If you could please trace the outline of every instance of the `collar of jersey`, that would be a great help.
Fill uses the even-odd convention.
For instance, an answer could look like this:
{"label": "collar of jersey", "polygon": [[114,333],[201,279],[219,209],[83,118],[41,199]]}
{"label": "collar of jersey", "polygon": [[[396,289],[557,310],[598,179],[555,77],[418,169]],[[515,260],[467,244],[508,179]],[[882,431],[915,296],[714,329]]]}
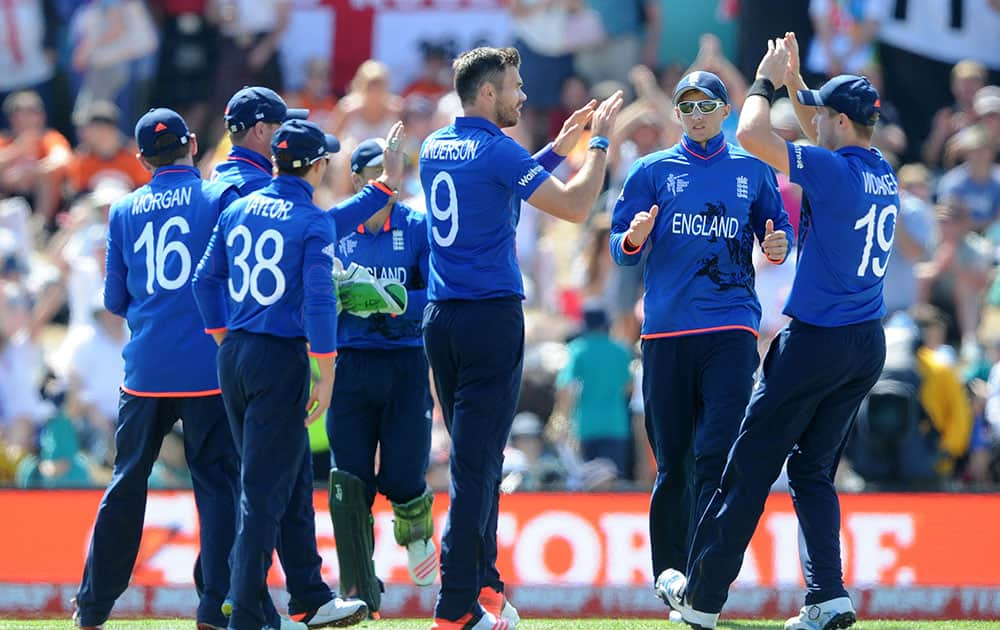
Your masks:
{"label": "collar of jersey", "polygon": [[[385,233],[391,231],[391,220],[394,208],[389,211],[384,222],[381,232]],[[367,231],[363,222],[357,226],[356,231],[360,234],[365,234]]]}
{"label": "collar of jersey", "polygon": [[484,129],[498,135],[503,133],[500,128],[490,121],[481,117],[475,117],[459,116],[455,118],[455,126],[475,127]]}
{"label": "collar of jersey", "polygon": [[273,178],[269,187],[287,196],[300,196],[305,197],[308,202],[312,203],[314,190],[313,186],[303,178],[292,175],[286,175],[282,174]]}
{"label": "collar of jersey", "polygon": [[262,170],[270,176],[272,172],[272,164],[265,156],[255,151],[238,146],[234,146],[226,160],[233,161],[248,162],[253,166]]}
{"label": "collar of jersey", "polygon": [[166,165],[155,169],[153,173],[153,177],[158,177],[173,174],[183,174],[196,176],[200,179],[201,175],[196,167],[184,165]]}
{"label": "collar of jersey", "polygon": [[874,147],[867,149],[863,147],[855,145],[851,145],[849,146],[842,147],[835,152],[842,154],[850,154],[857,155],[869,162],[875,163],[882,159],[882,156],[878,149]]}
{"label": "collar of jersey", "polygon": [[726,153],[727,147],[724,133],[719,133],[707,142],[705,148],[702,148],[701,144],[693,140],[685,134],[683,135],[680,143],[683,150],[690,155],[703,161],[707,161]]}

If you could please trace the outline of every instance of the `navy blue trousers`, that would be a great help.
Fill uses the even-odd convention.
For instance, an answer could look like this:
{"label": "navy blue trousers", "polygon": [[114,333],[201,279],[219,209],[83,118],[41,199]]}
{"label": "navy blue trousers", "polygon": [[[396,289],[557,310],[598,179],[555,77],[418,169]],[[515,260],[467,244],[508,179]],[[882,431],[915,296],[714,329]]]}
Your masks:
{"label": "navy blue trousers", "polygon": [[220,609],[229,587],[230,575],[228,559],[235,535],[239,465],[221,396],[165,398],[135,396],[122,392],[115,436],[116,450],[113,476],[100,505],[77,599],[82,625],[100,626],[108,617],[116,600],[127,588],[139,549],[145,512],[149,477],[165,436],[178,419],[182,419],[186,458],[192,477],[194,494],[200,521],[200,568],[203,585],[196,620],[219,626],[226,625]]}
{"label": "navy blue trousers", "polygon": [[808,553],[803,564],[807,587],[806,606],[847,595],[843,586],[839,540],[840,510],[833,479],[858,406],[880,376],[885,358],[885,336],[879,320],[835,328],[816,327],[793,320],[773,338],[763,364],[761,380],[755,389],[719,487],[696,528],[689,561],[687,597],[696,610],[719,613],[727,598],[728,588],[738,575],[744,553],[764,509],[766,498],[786,459],[793,502]]}
{"label": "navy blue trousers", "polygon": [[755,336],[748,330],[727,330],[713,333],[649,339],[642,341],[643,385],[646,430],[657,462],[657,472],[650,503],[650,527],[653,579],[669,567],[683,572],[687,563],[690,537],[698,518],[704,511],[721,477],[729,450],[734,442],[753,387],[753,381],[759,362]]}
{"label": "navy blue trousers", "polygon": [[[336,363],[336,377],[327,425],[332,457],[331,466],[350,473],[367,484],[370,503],[378,491],[396,503],[405,503],[421,495],[426,489],[425,476],[429,460],[431,430],[427,360],[421,347],[385,350],[340,348]],[[377,476],[374,467],[376,447],[380,449],[380,464]]]}
{"label": "navy blue trousers", "polygon": [[503,584],[496,568],[497,546],[496,538],[499,495],[504,449],[511,427],[520,389],[524,349],[524,320],[520,299],[500,298],[491,300],[430,302],[426,307],[423,320],[425,348],[434,376],[436,390],[452,439],[450,459],[450,508],[442,538],[441,561],[441,590],[435,607],[435,617],[454,621],[469,613],[479,618],[478,593],[483,586],[490,586],[502,592]]}
{"label": "navy blue trousers", "polygon": [[[288,608],[294,614],[293,603],[307,610],[329,601],[332,593],[320,576],[321,560],[316,547],[315,518],[312,501],[312,467],[305,421],[310,379],[310,370],[305,341],[230,330],[220,347],[218,357],[219,379],[233,437],[241,459],[241,491],[235,544],[233,548],[230,596],[235,606],[228,626],[235,630],[258,630],[264,623],[277,627],[281,624],[265,584],[274,549],[278,548],[293,601]],[[297,567],[294,589],[290,567]]]}

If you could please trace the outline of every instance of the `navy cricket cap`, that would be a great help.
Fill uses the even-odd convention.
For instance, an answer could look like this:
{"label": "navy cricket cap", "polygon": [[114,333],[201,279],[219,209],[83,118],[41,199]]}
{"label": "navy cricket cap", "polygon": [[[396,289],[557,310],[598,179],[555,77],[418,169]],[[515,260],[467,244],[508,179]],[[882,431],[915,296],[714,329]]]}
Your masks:
{"label": "navy cricket cap", "polygon": [[847,116],[852,120],[860,124],[871,126],[877,122],[877,115],[880,111],[880,98],[876,89],[866,77],[846,74],[842,74],[830,79],[818,90],[799,90],[797,94],[799,101],[805,105],[817,107],[828,107]]}
{"label": "navy cricket cap", "polygon": [[691,90],[697,90],[702,92],[714,99],[721,99],[726,105],[730,102],[727,90],[721,79],[713,73],[705,71],[694,71],[684,76],[678,83],[675,89],[673,97],[673,101],[676,105],[679,97],[686,91]]}
{"label": "navy cricket cap", "polygon": [[[136,141],[141,155],[145,157],[155,157],[159,152],[188,144],[191,135],[185,120],[176,112],[167,108],[156,108],[150,110],[137,121],[134,132]],[[172,142],[158,145],[156,141],[168,135],[176,139]]]}
{"label": "navy cricket cap", "polygon": [[307,119],[310,110],[304,109],[289,109],[283,99],[274,91],[265,87],[244,87],[233,95],[226,107],[224,117],[227,129],[234,133],[247,129],[259,122],[266,122],[279,123],[293,119]]}
{"label": "navy cricket cap", "polygon": [[274,134],[271,141],[271,150],[275,162],[280,168],[291,169],[297,169],[311,164],[325,157],[329,154],[339,152],[340,144],[336,137],[326,133],[317,125],[311,121],[296,119],[292,119],[282,124]]}
{"label": "navy cricket cap", "polygon": [[360,173],[364,168],[378,166],[382,164],[385,143],[383,139],[379,138],[372,138],[364,141],[359,144],[352,153],[351,158],[351,170],[355,173]]}

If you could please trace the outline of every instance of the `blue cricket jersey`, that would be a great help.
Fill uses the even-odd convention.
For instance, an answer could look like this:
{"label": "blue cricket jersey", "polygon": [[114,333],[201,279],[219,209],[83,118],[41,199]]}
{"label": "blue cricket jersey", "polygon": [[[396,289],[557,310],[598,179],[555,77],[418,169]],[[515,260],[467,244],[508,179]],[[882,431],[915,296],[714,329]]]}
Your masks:
{"label": "blue cricket jersey", "polygon": [[798,265],[794,282],[784,313],[791,317],[816,326],[841,326],[882,318],[886,312],[883,295],[883,280],[891,250],[900,202],[896,177],[891,167],[877,150],[851,146],[832,151],[821,147],[794,145],[787,146],[791,181],[803,187],[803,200],[799,231]]}
{"label": "blue cricket jersey", "polygon": [[236,329],[288,338],[308,338],[313,356],[328,356],[336,352],[336,300],[332,274],[336,240],[333,216],[313,204],[313,187],[303,179],[281,174],[264,188],[231,204],[219,217],[207,249],[195,273],[193,288],[207,331]]}
{"label": "blue cricket jersey", "polygon": [[428,241],[430,246],[428,296],[431,301],[485,299],[508,296],[524,297],[523,284],[515,253],[515,229],[519,216],[520,200],[526,200],[550,175],[527,151],[485,118],[458,116],[453,124],[433,132],[422,144],[419,166],[421,182],[426,196]]}
{"label": "blue cricket jersey", "polygon": [[385,349],[422,346],[422,314],[427,301],[427,288],[429,250],[425,214],[412,209],[396,201],[381,229],[375,232],[368,232],[362,223],[349,231],[341,232],[338,225],[337,255],[345,268],[354,262],[365,268],[377,279],[402,283],[407,289],[407,310],[401,315],[374,314],[364,318],[343,311],[338,318],[338,348]]}
{"label": "blue cricket jersey", "polygon": [[[684,135],[679,144],[643,157],[632,166],[613,211],[610,244],[612,256],[619,265],[637,265],[644,249],[649,251],[644,276],[645,281],[643,339],[741,329],[757,334],[762,311],[755,290],[755,275],[752,260],[754,239],[763,240],[767,219],[773,220],[775,230],[784,230],[790,241],[795,237],[782,203],[772,168],[740,148],[727,143],[722,133],[711,139],[704,148]],[[649,210],[654,203],[660,207],[652,231],[640,249],[628,249],[624,240],[635,213]]]}
{"label": "blue cricket jersey", "polygon": [[263,188],[271,182],[273,170],[272,164],[269,158],[255,151],[241,147],[234,146],[225,160],[215,166],[211,175],[211,180],[226,182],[236,187],[240,196],[245,196]]}
{"label": "blue cricket jersey", "polygon": [[189,282],[194,268],[208,243],[214,226],[223,209],[239,196],[228,184],[204,182],[195,167],[172,165],[156,169],[150,182],[114,204],[110,210],[104,300],[109,311],[126,318],[132,336],[123,351],[125,369],[124,392],[141,396],[206,396],[220,393],[215,365],[216,343],[203,333]]}

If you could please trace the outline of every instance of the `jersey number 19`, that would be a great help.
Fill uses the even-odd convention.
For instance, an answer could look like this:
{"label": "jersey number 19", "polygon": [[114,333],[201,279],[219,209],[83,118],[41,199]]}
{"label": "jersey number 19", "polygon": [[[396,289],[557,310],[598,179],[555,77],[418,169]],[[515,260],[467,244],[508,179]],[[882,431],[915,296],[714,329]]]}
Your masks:
{"label": "jersey number 19", "polygon": [[[855,223],[854,230],[865,230],[865,243],[860,263],[857,270],[857,277],[865,276],[870,262],[872,270],[876,277],[884,277],[894,236],[895,223],[898,212],[896,205],[883,206],[876,219],[877,205],[873,203],[867,213]],[[871,256],[874,242],[877,242],[879,249],[879,255]],[[887,222],[890,216],[894,219],[887,230]]]}

